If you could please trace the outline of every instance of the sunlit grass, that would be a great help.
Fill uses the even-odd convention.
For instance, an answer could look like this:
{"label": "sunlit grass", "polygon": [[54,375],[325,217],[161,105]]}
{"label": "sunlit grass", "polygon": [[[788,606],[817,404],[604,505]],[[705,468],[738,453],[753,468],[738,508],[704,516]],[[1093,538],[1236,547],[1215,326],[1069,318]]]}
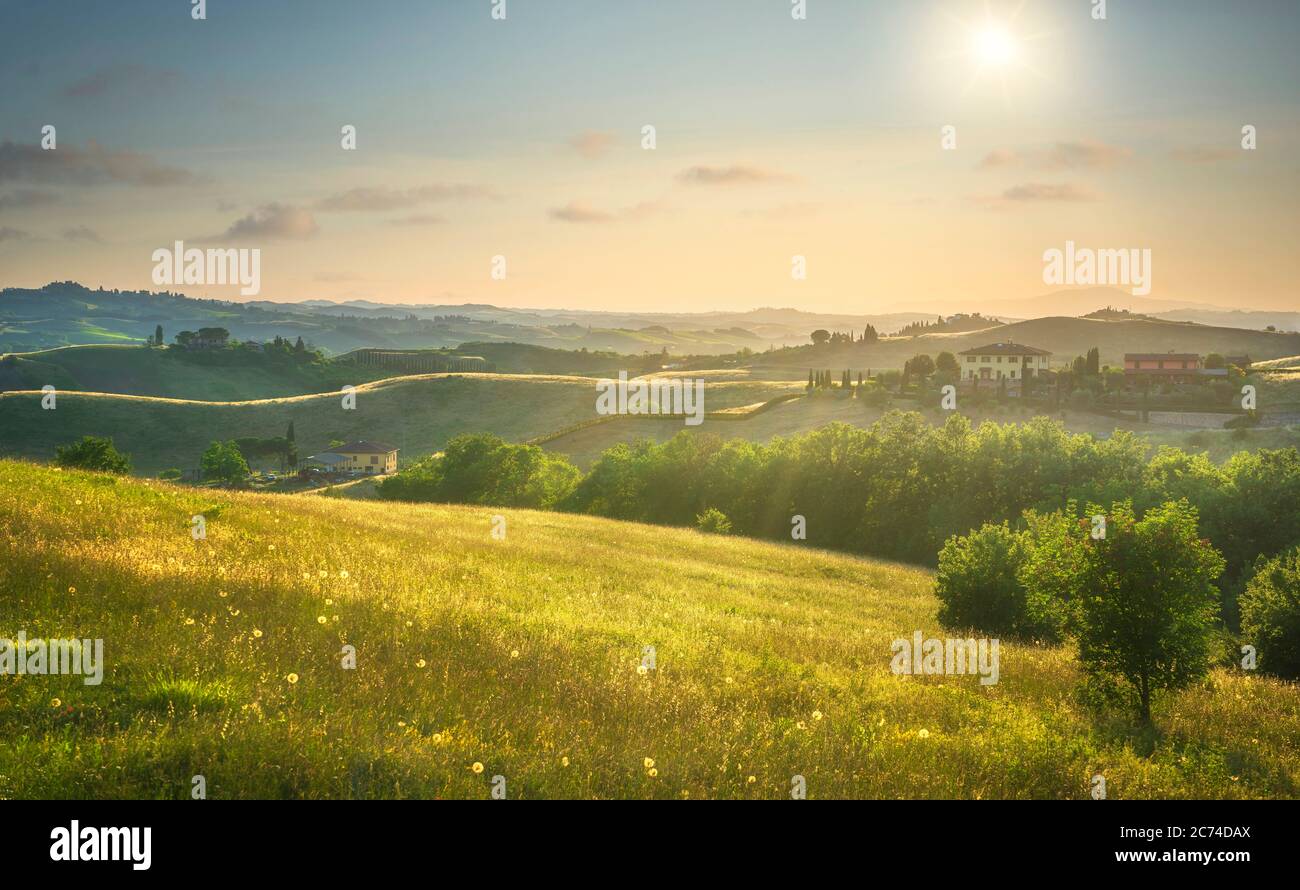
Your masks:
{"label": "sunlit grass", "polygon": [[[204,775],[209,797],[488,797],[494,776],[504,776],[509,798],[788,798],[793,775],[806,777],[809,797],[1087,797],[1091,775],[1105,773],[1109,797],[1292,797],[1300,774],[1300,691],[1296,686],[1220,670],[1205,684],[1158,703],[1155,735],[1136,731],[1122,714],[1098,718],[1075,702],[1076,664],[1068,649],[1002,641],[1001,682],[982,688],[975,677],[896,677],[889,672],[890,641],[918,630],[940,637],[930,575],[922,570],[783,545],[553,513],[218,493],[0,462],[0,636],[104,638],[103,685],[86,687],[77,677],[0,676],[0,797],[188,797],[193,775]],[[190,516],[207,514],[207,540],[190,538]],[[493,541],[491,516],[507,516],[507,539]],[[646,645],[655,646],[656,670],[637,671]],[[345,644],[356,647],[356,670],[341,668]]]}

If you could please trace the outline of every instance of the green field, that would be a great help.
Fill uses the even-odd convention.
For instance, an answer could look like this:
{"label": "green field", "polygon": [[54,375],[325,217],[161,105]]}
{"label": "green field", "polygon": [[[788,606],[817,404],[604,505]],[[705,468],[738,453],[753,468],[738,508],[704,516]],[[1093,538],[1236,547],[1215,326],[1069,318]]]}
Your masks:
{"label": "green field", "polygon": [[[54,410],[41,410],[39,392],[0,392],[0,456],[50,460],[56,447],[92,435],[112,437],[117,447],[131,456],[136,473],[155,474],[167,468],[192,469],[211,440],[283,436],[292,420],[300,454],[306,456],[328,447],[332,439],[386,441],[399,447],[402,463],[439,451],[451,437],[464,432],[492,432],[510,441],[523,441],[596,417],[593,380],[581,377],[482,374],[434,374],[391,378],[358,386],[355,410],[343,410],[339,393],[232,402],[207,402],[60,391]],[[723,382],[705,389],[708,409],[756,403],[790,388],[783,384]]]}
{"label": "green field", "polygon": [[[793,775],[805,776],[809,798],[1087,798],[1092,775],[1105,774],[1109,797],[1296,797],[1300,780],[1300,686],[1219,669],[1197,687],[1157,700],[1152,731],[1133,730],[1123,715],[1096,716],[1076,703],[1077,664],[1068,649],[1003,641],[999,683],[982,687],[975,676],[904,678],[889,673],[890,642],[918,631],[940,636],[930,575],[923,570],[782,545],[553,513],[212,492],[101,476],[0,461],[0,526],[17,533],[0,535],[0,636],[101,638],[104,642],[104,683],[87,687],[76,677],[0,676],[0,798],[188,797],[193,775],[205,776],[209,797],[489,797],[493,776],[504,776],[508,798],[788,798]],[[188,522],[198,512],[208,516],[207,540],[192,541]],[[644,646],[655,646],[656,670],[638,672]],[[497,511],[509,522],[505,541],[488,533]],[[340,666],[344,645],[356,646],[356,670]]]}
{"label": "green field", "polygon": [[135,346],[75,346],[15,355],[0,364],[0,390],[37,390],[48,384],[60,389],[206,401],[229,401],[276,398],[338,390],[345,384],[355,385],[391,376],[391,372],[328,362],[269,362],[259,355],[233,350],[210,353],[191,353],[178,349],[151,349]]}

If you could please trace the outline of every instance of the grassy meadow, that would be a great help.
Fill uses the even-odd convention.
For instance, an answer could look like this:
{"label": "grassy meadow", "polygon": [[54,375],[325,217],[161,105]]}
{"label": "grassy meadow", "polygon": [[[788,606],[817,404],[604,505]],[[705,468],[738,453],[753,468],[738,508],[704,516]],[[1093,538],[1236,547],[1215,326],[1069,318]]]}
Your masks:
{"label": "grassy meadow", "polygon": [[[0,636],[103,638],[106,666],[102,686],[85,686],[78,677],[0,676],[0,798],[188,797],[193,775],[204,775],[210,798],[487,798],[495,775],[504,776],[508,798],[787,798],[794,774],[806,777],[809,798],[1087,798],[1091,775],[1105,774],[1110,798],[1294,798],[1300,791],[1300,687],[1219,668],[1203,684],[1157,700],[1153,731],[1137,731],[1123,713],[1095,715],[1076,701],[1077,664],[1067,648],[1003,641],[999,684],[981,687],[977,677],[901,677],[890,674],[890,642],[918,631],[941,637],[930,575],[924,570],[785,545],[555,513],[214,492],[0,460]],[[190,516],[207,516],[207,539],[191,539]],[[646,645],[656,649],[656,670],[637,671]],[[504,541],[489,534],[498,511],[508,519]],[[341,668],[343,646],[356,646],[356,670]]]}
{"label": "grassy meadow", "polygon": [[[169,468],[192,469],[211,440],[283,436],[291,420],[295,425],[296,441],[303,457],[327,448],[331,440],[365,439],[389,442],[399,447],[403,463],[440,450],[451,437],[464,432],[491,432],[511,441],[528,440],[595,417],[595,389],[591,378],[565,376],[444,373],[390,378],[357,386],[356,410],[343,410],[339,392],[285,398],[216,402],[77,392],[59,392],[55,410],[41,410],[41,392],[0,392],[0,456],[51,460],[57,447],[90,435],[112,437],[117,448],[131,456],[135,473],[152,475]],[[705,403],[710,410],[758,402],[788,390],[791,384],[764,382],[720,382],[707,385]]]}

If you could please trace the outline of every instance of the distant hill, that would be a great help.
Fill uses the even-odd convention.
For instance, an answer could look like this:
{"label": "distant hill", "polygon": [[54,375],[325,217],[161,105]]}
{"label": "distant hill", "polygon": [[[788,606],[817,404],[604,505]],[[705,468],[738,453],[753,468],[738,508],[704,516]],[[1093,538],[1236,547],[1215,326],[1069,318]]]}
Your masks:
{"label": "distant hill", "polygon": [[993,331],[956,334],[927,334],[910,338],[883,338],[879,342],[832,348],[808,346],[775,351],[754,358],[754,366],[767,366],[863,369],[901,367],[903,360],[919,353],[934,355],[942,351],[958,352],[1000,341],[1011,341],[1052,351],[1054,363],[1063,363],[1095,346],[1099,348],[1103,364],[1121,365],[1125,352],[1216,352],[1226,355],[1248,354],[1255,361],[1300,354],[1300,334],[1245,330],[1152,319],[1107,320],[1053,317],[1011,323]]}

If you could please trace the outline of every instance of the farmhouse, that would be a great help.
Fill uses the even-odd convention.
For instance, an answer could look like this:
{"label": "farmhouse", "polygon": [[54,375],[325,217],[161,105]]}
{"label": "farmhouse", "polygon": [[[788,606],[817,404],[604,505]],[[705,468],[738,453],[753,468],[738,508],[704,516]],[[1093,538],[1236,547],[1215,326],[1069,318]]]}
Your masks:
{"label": "farmhouse", "polygon": [[312,457],[309,461],[317,462],[339,471],[353,470],[369,474],[385,474],[395,472],[397,468],[397,447],[385,443],[357,440],[328,450]]}
{"label": "farmhouse", "polygon": [[1137,378],[1144,377],[1164,379],[1176,382],[1189,382],[1200,376],[1202,363],[1200,355],[1192,353],[1175,353],[1171,351],[1164,354],[1155,353],[1147,354],[1124,354],[1124,371],[1126,378]]}
{"label": "farmhouse", "polygon": [[1010,387],[1019,388],[1021,381],[1045,374],[1048,370],[1051,352],[1030,346],[1008,342],[1000,342],[963,351],[959,355],[962,382],[976,387],[987,381],[995,383],[1005,380]]}

